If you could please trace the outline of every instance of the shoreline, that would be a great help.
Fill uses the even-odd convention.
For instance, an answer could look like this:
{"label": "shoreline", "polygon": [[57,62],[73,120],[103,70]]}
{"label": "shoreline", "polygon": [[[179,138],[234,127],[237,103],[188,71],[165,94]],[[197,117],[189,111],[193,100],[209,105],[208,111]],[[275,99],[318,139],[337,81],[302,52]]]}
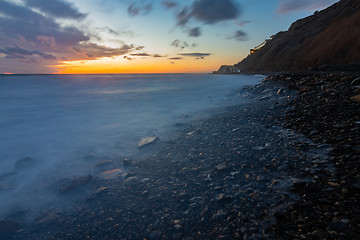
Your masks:
{"label": "shoreline", "polygon": [[[312,217],[303,215],[305,209],[319,208],[319,202],[310,201],[324,188],[327,195],[330,181],[336,193],[343,191],[342,183],[325,180],[322,172],[333,171],[332,166],[340,167],[331,158],[333,153],[332,146],[312,137],[308,138],[304,136],[309,134],[305,130],[310,127],[314,130],[316,126],[298,127],[296,117],[306,123],[307,118],[301,118],[304,107],[301,99],[304,95],[302,88],[311,82],[310,78],[302,83],[303,75],[298,79],[289,79],[288,75],[272,75],[263,84],[237,91],[251,100],[251,104],[228,107],[224,113],[217,114],[195,123],[183,130],[177,139],[155,145],[159,149],[149,158],[129,166],[129,172],[123,179],[109,180],[93,180],[88,187],[92,193],[85,202],[76,202],[73,211],[60,211],[55,209],[45,212],[31,224],[14,230],[11,234],[16,239],[79,239],[83,238],[96,239],[196,239],[200,238],[219,239],[245,238],[250,239],[289,239],[306,237],[310,238],[335,236],[334,230],[329,231],[313,230],[313,225],[320,228],[316,221],[321,212]],[[336,226],[347,224],[353,228],[345,236],[351,236],[359,230],[357,220],[350,217],[343,217]],[[319,93],[306,90],[309,97]],[[303,224],[302,231],[296,231],[299,224]],[[355,199],[353,203],[357,203],[358,195],[354,195]],[[353,188],[348,187],[347,197]],[[325,89],[317,85],[313,89]],[[310,196],[310,200],[300,196]],[[344,235],[339,231],[338,238]],[[341,144],[337,148],[341,153]]]}
{"label": "shoreline", "polygon": [[271,78],[288,81],[291,87],[299,91],[297,99],[293,104],[294,108],[287,113],[286,118],[287,127],[296,131],[301,132],[317,143],[330,146],[331,150],[329,160],[335,167],[335,173],[327,169],[308,175],[316,181],[311,184],[305,184],[295,187],[294,192],[302,196],[301,200],[279,219],[276,232],[282,237],[278,239],[356,239],[360,233],[359,203],[360,197],[360,174],[358,162],[360,154],[360,104],[358,99],[353,97],[360,95],[360,73],[341,73],[330,73],[279,75],[275,75]]}

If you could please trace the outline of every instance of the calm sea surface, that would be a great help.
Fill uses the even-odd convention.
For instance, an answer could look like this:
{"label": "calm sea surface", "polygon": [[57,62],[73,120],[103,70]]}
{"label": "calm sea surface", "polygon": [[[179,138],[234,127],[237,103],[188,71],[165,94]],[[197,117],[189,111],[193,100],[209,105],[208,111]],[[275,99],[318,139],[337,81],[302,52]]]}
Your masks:
{"label": "calm sea surface", "polygon": [[[93,166],[86,166],[83,162],[84,156],[91,154],[104,156],[108,155],[131,156],[139,151],[137,144],[141,138],[151,136],[159,136],[162,141],[172,137],[176,126],[200,119],[211,113],[214,109],[241,102],[241,96],[234,94],[235,90],[247,85],[253,85],[260,82],[264,76],[192,74],[156,74],[154,75],[26,75],[0,76],[0,175],[15,171],[14,166],[17,160],[26,157],[30,157],[39,161],[36,170],[29,170],[23,173],[19,173],[9,182],[0,179],[0,186],[12,185],[11,190],[0,191],[1,198],[11,201],[22,196],[24,188],[28,189],[32,182],[44,181],[52,176],[70,176],[86,174]],[[0,208],[5,208],[8,204],[2,201]]]}

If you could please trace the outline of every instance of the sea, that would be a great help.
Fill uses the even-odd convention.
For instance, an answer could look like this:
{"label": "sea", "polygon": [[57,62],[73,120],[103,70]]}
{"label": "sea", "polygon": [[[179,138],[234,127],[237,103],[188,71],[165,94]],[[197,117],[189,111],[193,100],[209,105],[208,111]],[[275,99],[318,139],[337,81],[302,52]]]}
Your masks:
{"label": "sea", "polygon": [[[0,75],[0,218],[5,217],[16,209],[30,208],[34,205],[41,206],[52,203],[58,199],[55,184],[58,179],[93,174],[94,163],[85,159],[100,156],[104,159],[118,157],[132,157],[143,151],[137,146],[141,138],[155,136],[164,141],[175,139],[179,129],[189,124],[200,120],[231,105],[242,103],[246,101],[238,90],[245,86],[255,85],[263,79],[263,75],[225,75],[203,74],[135,74],[131,75]],[[16,168],[17,161],[30,157],[34,162],[24,168]]]}

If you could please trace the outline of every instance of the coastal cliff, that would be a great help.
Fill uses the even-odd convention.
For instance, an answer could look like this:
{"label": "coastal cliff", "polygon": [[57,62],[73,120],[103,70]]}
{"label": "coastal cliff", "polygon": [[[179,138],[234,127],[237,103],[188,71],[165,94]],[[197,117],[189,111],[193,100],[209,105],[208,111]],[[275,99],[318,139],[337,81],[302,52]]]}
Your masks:
{"label": "coastal cliff", "polygon": [[303,19],[298,20],[292,24],[288,31],[278,33],[259,50],[248,56],[240,62],[234,65],[235,68],[240,69],[241,72],[268,72],[291,71],[318,70],[344,70],[355,71],[360,69],[360,3],[358,0],[342,0],[328,8],[323,10]]}

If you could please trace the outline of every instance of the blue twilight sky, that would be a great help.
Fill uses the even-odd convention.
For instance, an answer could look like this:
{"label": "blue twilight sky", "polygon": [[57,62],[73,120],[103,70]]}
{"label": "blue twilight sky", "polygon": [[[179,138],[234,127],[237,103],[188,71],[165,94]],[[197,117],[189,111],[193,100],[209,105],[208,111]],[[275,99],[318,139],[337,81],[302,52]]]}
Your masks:
{"label": "blue twilight sky", "polygon": [[117,73],[168,72],[206,72],[215,70],[222,64],[233,64],[246,57],[250,49],[280,31],[286,31],[294,20],[313,14],[315,10],[322,10],[339,0],[0,0],[0,73]]}

